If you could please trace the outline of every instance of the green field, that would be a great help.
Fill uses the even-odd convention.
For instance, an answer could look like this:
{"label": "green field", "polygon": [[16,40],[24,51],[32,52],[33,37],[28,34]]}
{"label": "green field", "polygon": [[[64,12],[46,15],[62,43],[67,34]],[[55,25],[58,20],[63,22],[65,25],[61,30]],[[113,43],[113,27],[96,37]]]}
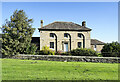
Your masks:
{"label": "green field", "polygon": [[65,62],[51,61],[33,60],[29,60],[11,59],[2,59],[2,80],[118,80],[118,64],[99,63],[94,63],[76,62]]}

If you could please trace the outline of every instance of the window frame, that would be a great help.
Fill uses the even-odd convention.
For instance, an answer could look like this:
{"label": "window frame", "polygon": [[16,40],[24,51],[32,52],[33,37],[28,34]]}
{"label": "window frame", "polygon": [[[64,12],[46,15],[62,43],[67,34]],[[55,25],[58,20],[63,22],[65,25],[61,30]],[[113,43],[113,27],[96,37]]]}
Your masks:
{"label": "window frame", "polygon": [[95,43],[94,48],[94,50],[97,51],[97,45]]}
{"label": "window frame", "polygon": [[[78,33],[78,38],[82,38],[82,34],[80,33]],[[80,35],[80,36],[79,37],[79,35]]]}
{"label": "window frame", "polygon": [[53,38],[54,38],[54,33],[50,33],[50,37]]}
{"label": "window frame", "polygon": [[53,49],[54,49],[54,42],[50,42],[50,48]]}
{"label": "window frame", "polygon": [[97,48],[96,44],[95,43],[94,48]]}
{"label": "window frame", "polygon": [[[82,46],[82,42],[79,42],[77,44],[78,48],[79,48],[83,47]],[[79,43],[80,43],[80,47],[79,47]]]}
{"label": "window frame", "polygon": [[66,33],[64,33],[64,38],[68,38],[68,34]]}

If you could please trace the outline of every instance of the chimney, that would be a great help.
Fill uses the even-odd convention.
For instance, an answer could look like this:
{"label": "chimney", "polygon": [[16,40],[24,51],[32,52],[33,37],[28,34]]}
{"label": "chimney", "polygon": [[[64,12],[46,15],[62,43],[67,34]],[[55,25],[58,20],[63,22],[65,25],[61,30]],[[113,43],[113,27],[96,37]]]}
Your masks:
{"label": "chimney", "polygon": [[43,26],[43,20],[41,20],[41,29]]}
{"label": "chimney", "polygon": [[86,21],[83,21],[82,24],[82,26],[86,27]]}

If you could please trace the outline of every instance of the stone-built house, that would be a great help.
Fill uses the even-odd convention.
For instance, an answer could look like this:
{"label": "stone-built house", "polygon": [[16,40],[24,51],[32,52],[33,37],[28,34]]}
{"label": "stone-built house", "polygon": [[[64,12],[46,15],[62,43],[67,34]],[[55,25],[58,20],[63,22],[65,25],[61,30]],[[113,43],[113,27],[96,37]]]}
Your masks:
{"label": "stone-built house", "polygon": [[91,49],[96,50],[94,51],[100,52],[102,49],[105,43],[100,41],[96,39],[91,39]]}
{"label": "stone-built house", "polygon": [[[38,28],[38,29],[40,33],[40,49],[41,51],[42,47],[46,45],[46,46],[50,47],[50,49],[57,51],[62,51],[66,52],[72,50],[72,49],[81,48],[90,48],[95,49],[92,47],[94,47],[93,45],[95,45],[96,48],[96,43],[94,44],[94,42],[91,41],[93,41],[90,36],[91,29],[87,27],[86,26],[86,22],[84,21],[83,20],[82,25],[77,24],[72,22],[65,22],[57,21],[44,26],[43,25],[43,20],[41,20],[41,28]],[[101,48],[97,48],[97,51],[100,51],[102,49],[103,45],[99,44],[99,47]]]}

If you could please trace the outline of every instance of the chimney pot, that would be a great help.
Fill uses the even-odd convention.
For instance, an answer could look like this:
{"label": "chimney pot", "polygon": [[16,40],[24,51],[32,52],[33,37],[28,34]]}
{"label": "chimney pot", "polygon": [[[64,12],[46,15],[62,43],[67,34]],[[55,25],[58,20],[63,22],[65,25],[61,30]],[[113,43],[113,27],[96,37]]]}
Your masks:
{"label": "chimney pot", "polygon": [[82,26],[86,27],[86,21],[83,21],[82,24]]}
{"label": "chimney pot", "polygon": [[41,20],[41,29],[43,26],[43,20]]}

